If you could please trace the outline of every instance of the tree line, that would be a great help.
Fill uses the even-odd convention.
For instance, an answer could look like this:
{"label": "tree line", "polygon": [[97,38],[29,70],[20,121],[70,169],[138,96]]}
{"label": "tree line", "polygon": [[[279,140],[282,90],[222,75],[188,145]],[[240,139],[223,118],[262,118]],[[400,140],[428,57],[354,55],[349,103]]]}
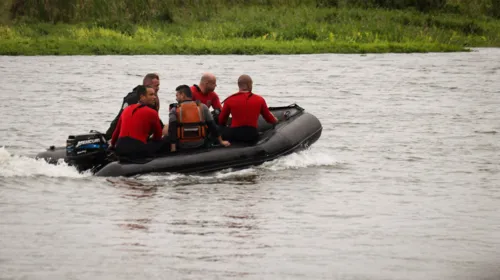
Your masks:
{"label": "tree line", "polygon": [[402,10],[413,10],[425,13],[442,12],[455,13],[461,16],[489,16],[500,19],[500,0],[302,0],[174,0],[4,0],[4,6],[10,21],[53,22],[71,23],[98,20],[112,20],[116,19],[127,20],[136,23],[155,21],[173,22],[174,14],[184,12],[201,9],[208,10],[207,14],[216,13],[218,9],[222,9],[244,5],[256,5],[274,7],[286,7],[307,6],[313,9],[324,8],[373,8]]}

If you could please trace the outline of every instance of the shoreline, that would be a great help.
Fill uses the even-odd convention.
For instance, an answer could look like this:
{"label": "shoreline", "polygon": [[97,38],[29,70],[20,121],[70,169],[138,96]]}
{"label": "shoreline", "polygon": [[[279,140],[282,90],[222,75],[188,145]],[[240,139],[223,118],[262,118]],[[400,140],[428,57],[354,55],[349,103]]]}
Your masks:
{"label": "shoreline", "polygon": [[158,44],[154,46],[143,44],[128,45],[120,41],[80,43],[68,40],[53,41],[49,40],[35,40],[21,43],[5,41],[0,42],[0,55],[18,56],[61,55],[289,55],[312,54],[326,54],[330,53],[341,54],[395,53],[419,53],[442,52],[469,52],[470,48],[453,45],[421,43],[373,43],[359,44],[333,43],[309,41],[295,41],[266,43],[247,39],[247,41],[233,40],[238,44],[230,47],[231,41],[209,41],[205,44],[193,46],[188,43],[172,44]]}

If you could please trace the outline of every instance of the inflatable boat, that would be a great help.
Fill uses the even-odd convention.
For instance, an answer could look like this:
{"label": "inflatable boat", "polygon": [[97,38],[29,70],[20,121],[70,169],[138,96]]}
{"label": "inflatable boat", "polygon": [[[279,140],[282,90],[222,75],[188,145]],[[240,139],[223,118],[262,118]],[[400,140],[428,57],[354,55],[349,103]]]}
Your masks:
{"label": "inflatable boat", "polygon": [[313,115],[307,112],[300,106],[293,104],[285,107],[269,107],[270,111],[278,118],[279,122],[275,125],[268,124],[261,116],[258,123],[259,141],[254,145],[245,145],[234,143],[229,147],[224,147],[216,145],[209,145],[203,148],[184,150],[174,153],[161,154],[153,158],[146,158],[139,161],[131,161],[123,159],[118,159],[107,151],[108,145],[103,135],[96,131],[81,135],[70,135],[67,140],[66,147],[57,147],[51,146],[48,150],[38,154],[36,158],[44,158],[47,162],[56,164],[62,160],[82,171],[89,170],[97,176],[131,176],[149,173],[174,172],[179,173],[200,173],[211,172],[229,168],[238,169],[260,164],[294,152],[306,149],[320,138],[322,131],[322,126],[319,120]]}

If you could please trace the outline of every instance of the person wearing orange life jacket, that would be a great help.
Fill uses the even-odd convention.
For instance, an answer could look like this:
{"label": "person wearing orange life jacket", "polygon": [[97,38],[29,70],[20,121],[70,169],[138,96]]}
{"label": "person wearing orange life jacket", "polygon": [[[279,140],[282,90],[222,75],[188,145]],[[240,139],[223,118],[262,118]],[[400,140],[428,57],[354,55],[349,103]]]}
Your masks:
{"label": "person wearing orange life jacket", "polygon": [[184,149],[200,147],[204,145],[207,138],[207,130],[218,139],[219,144],[226,147],[230,146],[229,142],[223,140],[218,131],[212,116],[207,106],[200,102],[192,101],[192,93],[188,85],[181,85],[176,88],[176,98],[178,105],[170,110],[169,116],[168,137],[170,140],[171,146],[170,151],[175,152],[179,148]]}

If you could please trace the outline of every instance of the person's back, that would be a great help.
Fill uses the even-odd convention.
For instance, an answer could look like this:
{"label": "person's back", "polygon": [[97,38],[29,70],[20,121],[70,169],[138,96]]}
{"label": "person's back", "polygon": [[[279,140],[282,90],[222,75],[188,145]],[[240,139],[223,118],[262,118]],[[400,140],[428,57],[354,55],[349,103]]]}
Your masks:
{"label": "person's back", "polygon": [[247,75],[242,75],[238,80],[239,92],[227,98],[222,109],[219,119],[219,124],[224,126],[230,114],[232,117],[230,128],[224,130],[223,134],[223,138],[230,141],[243,142],[250,144],[255,143],[258,139],[258,120],[260,115],[262,115],[266,121],[274,125],[277,121],[270,111],[263,97],[256,94],[252,93],[252,79]]}
{"label": "person's back", "polygon": [[177,122],[177,133],[179,148],[184,149],[200,147],[204,145],[207,135],[207,128],[206,120],[210,115],[207,105],[193,101],[184,101],[179,104],[175,111]]}
{"label": "person's back", "polygon": [[218,140],[219,144],[228,147],[230,143],[223,140],[218,131],[217,127],[207,106],[197,101],[192,101],[192,93],[188,85],[181,85],[176,88],[176,98],[178,105],[170,110],[169,118],[168,135],[171,145],[171,151],[175,151],[179,148],[184,149],[196,148],[204,145],[207,138],[208,132],[212,134],[212,136]]}
{"label": "person's back", "polygon": [[[237,127],[248,126],[257,128],[259,116],[262,114],[264,118],[270,122],[274,122],[274,116],[270,112],[264,99],[259,95],[249,92],[238,92],[226,100],[224,106],[225,107],[227,106],[228,110],[232,116],[231,124],[230,127],[233,128]],[[221,113],[221,115],[224,120],[224,115],[223,117]]]}

